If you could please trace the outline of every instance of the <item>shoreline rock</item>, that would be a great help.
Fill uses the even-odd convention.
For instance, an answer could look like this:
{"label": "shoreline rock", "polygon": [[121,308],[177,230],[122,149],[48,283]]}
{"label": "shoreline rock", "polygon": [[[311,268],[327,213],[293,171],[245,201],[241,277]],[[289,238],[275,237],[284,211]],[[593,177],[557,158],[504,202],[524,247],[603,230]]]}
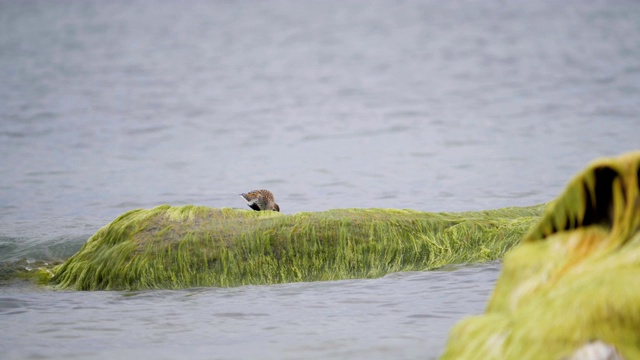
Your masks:
{"label": "shoreline rock", "polygon": [[505,255],[502,271],[484,314],[466,319],[458,323],[452,330],[442,359],[572,359],[581,354],[580,349],[589,349],[588,343],[605,344],[611,351],[601,353],[626,359],[640,359],[640,248],[640,152],[633,152],[614,158],[598,159],[571,180],[562,195],[549,205],[541,219],[523,239],[521,243]]}
{"label": "shoreline rock", "polygon": [[169,289],[208,286],[230,286],[380,277],[393,272],[427,270],[450,264],[483,262],[498,259],[519,240],[542,213],[543,206],[539,206],[458,213],[431,213],[408,210],[382,209],[340,209],[317,212],[305,212],[289,215],[271,211],[263,212],[190,206],[173,207],[166,205],[147,210],[139,209],[125,213],[93,235],[80,250],[63,264],[55,268],[51,283],[59,288],[80,290]]}

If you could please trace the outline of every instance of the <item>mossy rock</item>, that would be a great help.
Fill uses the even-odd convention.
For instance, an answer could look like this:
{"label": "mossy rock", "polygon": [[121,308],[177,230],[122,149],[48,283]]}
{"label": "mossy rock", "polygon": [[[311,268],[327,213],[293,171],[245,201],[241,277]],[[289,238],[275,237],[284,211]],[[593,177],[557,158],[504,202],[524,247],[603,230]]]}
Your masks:
{"label": "mossy rock", "polygon": [[542,206],[459,213],[431,213],[407,210],[379,209],[344,209],[319,212],[303,212],[289,215],[276,212],[190,206],[173,207],[166,205],[146,210],[133,210],[122,215],[93,235],[81,249],[65,263],[55,269],[52,283],[60,287],[80,290],[174,288],[210,286],[229,286],[380,277],[393,272],[433,269],[447,264],[480,262],[498,259],[519,240],[542,213]]}
{"label": "mossy rock", "polygon": [[620,157],[597,160],[570,182],[562,195],[548,207],[539,223],[524,237],[522,243],[506,254],[502,271],[484,315],[462,320],[452,331],[442,359],[585,359],[588,351],[611,355],[588,359],[640,359],[640,152],[633,152]]}

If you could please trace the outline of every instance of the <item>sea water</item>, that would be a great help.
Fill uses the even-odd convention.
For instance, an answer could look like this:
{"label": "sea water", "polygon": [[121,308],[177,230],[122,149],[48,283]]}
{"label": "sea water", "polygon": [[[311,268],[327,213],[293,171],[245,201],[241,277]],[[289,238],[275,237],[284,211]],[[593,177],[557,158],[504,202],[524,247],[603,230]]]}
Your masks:
{"label": "sea water", "polygon": [[[66,260],[97,230],[127,210],[165,204],[244,208],[239,193],[266,187],[273,192],[284,213],[358,207],[403,208],[427,211],[464,211],[545,203],[558,195],[569,178],[597,156],[613,156],[640,147],[640,4],[633,1],[406,1],[270,0],[261,2],[136,0],[132,1],[0,1],[0,268],[3,272]],[[434,359],[443,350],[449,329],[463,317],[482,312],[501,267],[497,263],[455,266],[435,271],[391,274],[379,279],[167,291],[113,292],[57,291],[9,277],[0,280],[0,355],[8,359],[49,358],[336,359]]]}

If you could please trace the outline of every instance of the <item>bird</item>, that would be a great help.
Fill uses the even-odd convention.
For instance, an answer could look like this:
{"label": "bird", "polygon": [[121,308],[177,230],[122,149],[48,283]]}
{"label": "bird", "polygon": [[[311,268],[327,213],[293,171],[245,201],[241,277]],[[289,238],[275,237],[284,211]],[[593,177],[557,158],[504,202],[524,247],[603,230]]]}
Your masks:
{"label": "bird", "polygon": [[262,211],[267,210],[280,211],[279,205],[276,203],[273,195],[270,191],[262,189],[263,190],[255,190],[245,193],[240,194],[247,203],[247,205],[256,211]]}

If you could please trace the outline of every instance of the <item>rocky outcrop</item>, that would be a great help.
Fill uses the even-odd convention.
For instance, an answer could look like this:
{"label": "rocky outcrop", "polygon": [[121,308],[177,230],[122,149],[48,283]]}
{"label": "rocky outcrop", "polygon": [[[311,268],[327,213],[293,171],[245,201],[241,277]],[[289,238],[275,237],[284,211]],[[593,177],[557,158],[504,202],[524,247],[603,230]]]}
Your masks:
{"label": "rocky outcrop", "polygon": [[[542,218],[513,250],[506,254],[503,269],[484,314],[464,320],[455,326],[442,359],[640,359],[640,151],[618,157],[597,160],[570,182],[561,196],[548,206]],[[599,357],[587,357],[583,354],[604,354]]]}
{"label": "rocky outcrop", "polygon": [[543,207],[514,208],[462,213],[430,213],[406,210],[380,209],[347,209],[318,212],[305,212],[289,215],[276,212],[210,208],[193,206],[161,206],[153,209],[131,211],[122,215],[93,235],[79,251],[61,266],[55,268],[52,283],[59,287],[83,290],[122,289],[177,288],[205,286],[229,286],[379,277],[393,272],[431,269],[449,264],[479,262],[497,259],[513,246],[540,216]]}

